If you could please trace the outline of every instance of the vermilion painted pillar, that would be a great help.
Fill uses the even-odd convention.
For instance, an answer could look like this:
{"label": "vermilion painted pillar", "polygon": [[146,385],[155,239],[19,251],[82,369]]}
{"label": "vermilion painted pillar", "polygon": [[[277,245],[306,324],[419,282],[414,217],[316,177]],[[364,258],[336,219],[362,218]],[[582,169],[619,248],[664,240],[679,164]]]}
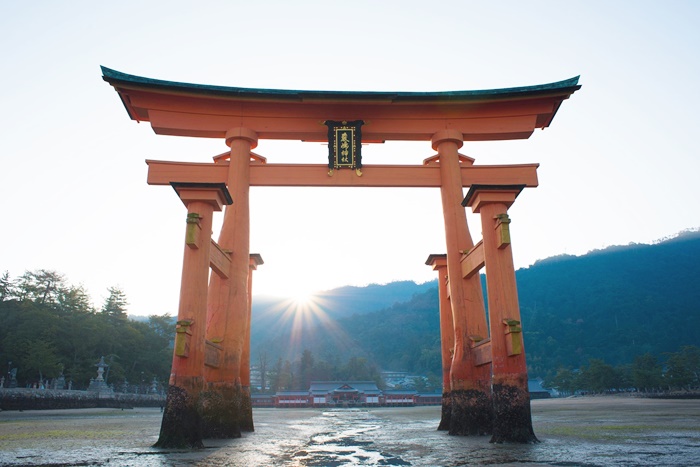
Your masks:
{"label": "vermilion painted pillar", "polygon": [[246,326],[244,342],[241,361],[241,372],[240,376],[243,393],[243,403],[241,425],[241,430],[246,431],[254,431],[254,426],[252,412],[252,404],[250,390],[250,326],[252,315],[252,296],[253,272],[258,266],[264,264],[260,254],[250,254],[249,265],[250,271],[248,283],[248,295],[249,299],[248,308],[248,325]]}
{"label": "vermilion painted pillar", "polygon": [[437,430],[449,430],[452,409],[451,398],[451,388],[450,373],[452,360],[452,356],[454,351],[454,331],[452,313],[448,292],[447,261],[447,255],[443,254],[431,254],[425,263],[438,272],[438,282],[439,302],[442,367],[443,376],[442,381],[443,388],[441,420]]}
{"label": "vermilion painted pillar", "polygon": [[474,245],[468,229],[465,210],[461,204],[463,197],[461,174],[458,150],[463,144],[461,133],[453,130],[445,130],[435,134],[432,138],[432,146],[438,153],[441,178],[441,193],[445,227],[447,254],[447,268],[454,329],[454,353],[451,370],[452,410],[449,433],[453,435],[483,435],[491,432],[490,369],[488,365],[476,366],[472,349],[470,336],[487,337],[487,331],[483,295],[478,274],[463,280],[460,262],[463,252],[469,251]]}
{"label": "vermilion painted pillar", "polygon": [[491,335],[492,367],[493,374],[492,393],[494,412],[494,424],[492,442],[517,442],[524,443],[537,442],[532,426],[526,364],[514,267],[511,248],[508,209],[524,186],[497,186],[493,185],[479,186],[471,186],[463,205],[468,206],[481,215]]}
{"label": "vermilion painted pillar", "polygon": [[218,368],[205,367],[206,389],[203,417],[203,431],[206,438],[231,438],[240,437],[240,425],[243,415],[242,409],[244,400],[240,377],[242,354],[248,322],[248,295],[250,220],[249,215],[250,165],[251,150],[257,145],[257,134],[248,128],[235,128],[227,131],[226,142],[230,149],[229,171],[227,185],[235,203],[225,211],[224,221],[218,243],[222,249],[231,251],[231,262],[227,280],[212,273],[209,289],[209,300],[207,338],[223,347],[223,357]]}
{"label": "vermilion painted pillar", "polygon": [[205,328],[207,304],[207,290],[210,260],[211,233],[213,212],[221,210],[224,203],[230,204],[230,197],[224,184],[202,184],[174,183],[172,184],[188,210],[178,316],[172,366],[167,397],[157,447],[202,447],[202,428],[198,405],[200,395],[203,388],[203,375],[205,344]]}

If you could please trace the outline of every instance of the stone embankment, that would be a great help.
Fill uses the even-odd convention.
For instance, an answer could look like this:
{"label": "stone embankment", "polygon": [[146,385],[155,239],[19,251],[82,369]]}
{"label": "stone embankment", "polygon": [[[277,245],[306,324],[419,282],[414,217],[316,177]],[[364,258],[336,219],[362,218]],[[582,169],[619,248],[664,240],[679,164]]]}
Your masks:
{"label": "stone embankment", "polygon": [[87,391],[67,390],[49,390],[17,388],[15,389],[0,389],[0,410],[41,410],[87,408],[122,408],[145,407],[162,407],[165,401],[165,396],[157,394],[131,394],[113,393],[107,394]]}

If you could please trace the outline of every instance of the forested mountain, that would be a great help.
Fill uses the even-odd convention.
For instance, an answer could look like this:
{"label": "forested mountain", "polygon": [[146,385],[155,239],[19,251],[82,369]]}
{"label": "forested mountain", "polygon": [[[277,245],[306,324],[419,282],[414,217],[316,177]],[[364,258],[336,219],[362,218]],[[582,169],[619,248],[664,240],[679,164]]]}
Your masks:
{"label": "forested mountain", "polygon": [[528,363],[535,375],[561,366],[578,368],[592,358],[600,358],[613,365],[629,363],[637,356],[649,353],[655,355],[676,351],[685,345],[700,345],[700,328],[694,324],[700,315],[700,232],[689,232],[667,241],[652,245],[636,244],[595,251],[580,257],[561,256],[548,259],[516,272]]}
{"label": "forested mountain", "polygon": [[[579,368],[593,359],[600,359],[613,365],[629,364],[638,356],[649,354],[661,357],[667,352],[675,352],[688,345],[700,346],[700,329],[694,322],[700,314],[700,232],[687,232],[675,238],[652,245],[633,245],[613,247],[579,256],[560,256],[541,261],[528,268],[516,271],[526,348],[531,375],[545,377],[560,368]],[[362,356],[386,370],[403,370],[423,374],[440,374],[440,356],[437,287],[433,282],[431,290],[421,292],[417,289],[413,298],[376,311],[329,320],[321,325],[299,329],[295,337],[291,331],[278,328],[273,339],[267,340],[259,333],[252,352],[263,350],[293,360],[302,348],[311,350],[319,359],[343,359],[349,356]]]}

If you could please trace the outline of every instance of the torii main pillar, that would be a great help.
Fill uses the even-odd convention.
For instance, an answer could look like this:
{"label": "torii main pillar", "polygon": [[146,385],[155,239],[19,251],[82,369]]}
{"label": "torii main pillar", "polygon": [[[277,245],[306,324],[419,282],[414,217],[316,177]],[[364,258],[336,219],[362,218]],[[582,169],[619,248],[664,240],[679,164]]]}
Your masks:
{"label": "torii main pillar", "polygon": [[490,365],[476,366],[471,344],[473,339],[482,339],[487,336],[487,330],[483,296],[479,275],[463,278],[461,263],[462,253],[473,248],[474,244],[468,229],[465,210],[461,203],[463,198],[460,160],[458,150],[463,144],[463,134],[454,130],[444,130],[432,135],[432,146],[438,153],[441,181],[441,194],[445,227],[447,254],[447,271],[454,330],[454,353],[450,371],[451,404],[452,408],[449,433],[453,435],[477,435],[490,434],[492,429],[492,414],[490,394]]}
{"label": "torii main pillar", "polygon": [[245,399],[251,397],[243,391],[241,380],[241,370],[246,334],[249,324],[249,282],[250,264],[249,249],[250,229],[249,202],[251,149],[257,146],[257,134],[248,128],[234,128],[226,132],[226,143],[230,148],[230,155],[227,184],[235,203],[226,210],[218,244],[224,249],[231,252],[231,262],[227,279],[212,274],[210,283],[206,333],[207,339],[223,347],[223,357],[219,367],[205,367],[206,390],[203,399],[203,433],[206,438],[233,438],[241,436],[241,425],[252,428],[252,420],[244,420]]}

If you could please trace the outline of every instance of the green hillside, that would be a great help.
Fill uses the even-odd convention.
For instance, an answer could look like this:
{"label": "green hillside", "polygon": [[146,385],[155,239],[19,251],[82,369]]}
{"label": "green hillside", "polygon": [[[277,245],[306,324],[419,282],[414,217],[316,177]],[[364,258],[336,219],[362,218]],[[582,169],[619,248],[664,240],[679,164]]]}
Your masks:
{"label": "green hillside", "polygon": [[560,366],[578,368],[592,358],[602,359],[613,365],[629,363],[637,356],[649,353],[656,355],[677,351],[684,345],[700,345],[700,328],[694,323],[700,316],[700,233],[694,231],[654,245],[638,244],[595,251],[580,257],[563,256],[541,261],[530,267],[517,272],[521,313],[523,321],[528,362],[534,373],[539,374]]}

